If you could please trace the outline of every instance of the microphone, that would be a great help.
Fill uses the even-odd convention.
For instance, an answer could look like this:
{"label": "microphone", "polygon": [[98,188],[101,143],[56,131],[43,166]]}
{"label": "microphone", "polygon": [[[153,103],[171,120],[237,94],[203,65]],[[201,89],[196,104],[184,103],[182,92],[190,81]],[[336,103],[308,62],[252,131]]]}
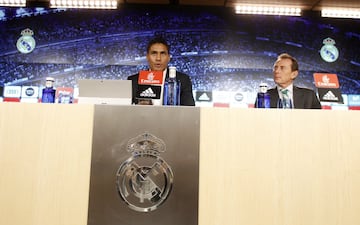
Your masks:
{"label": "microphone", "polygon": [[138,89],[136,95],[137,100],[138,98],[138,104],[152,105],[152,99],[160,99],[161,97],[161,92],[163,81],[163,71],[147,71],[143,70],[139,72],[138,85]]}

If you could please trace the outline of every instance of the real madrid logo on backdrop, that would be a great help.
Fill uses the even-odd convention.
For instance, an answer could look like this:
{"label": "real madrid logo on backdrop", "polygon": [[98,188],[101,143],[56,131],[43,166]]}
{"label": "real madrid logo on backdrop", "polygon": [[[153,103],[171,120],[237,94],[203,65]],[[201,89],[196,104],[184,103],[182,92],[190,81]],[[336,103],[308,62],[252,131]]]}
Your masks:
{"label": "real madrid logo on backdrop", "polygon": [[33,37],[34,32],[28,28],[26,29],[24,29],[21,33],[22,36],[19,38],[16,45],[18,50],[22,53],[26,54],[31,52],[34,50],[36,43],[34,38]]}
{"label": "real madrid logo on backdrop", "polygon": [[129,158],[120,165],[116,175],[116,183],[119,195],[126,204],[132,209],[139,212],[148,212],[156,210],[168,197],[171,191],[173,182],[173,173],[169,165],[160,156],[161,153],[166,152],[165,143],[160,139],[153,135],[148,133],[144,133],[128,141],[127,146],[127,151],[132,154]]}
{"label": "real madrid logo on backdrop", "polygon": [[330,38],[327,38],[323,40],[323,44],[324,44],[320,51],[320,54],[323,60],[327,62],[333,62],[337,60],[339,56],[339,52],[337,48],[335,46],[335,40],[334,40]]}

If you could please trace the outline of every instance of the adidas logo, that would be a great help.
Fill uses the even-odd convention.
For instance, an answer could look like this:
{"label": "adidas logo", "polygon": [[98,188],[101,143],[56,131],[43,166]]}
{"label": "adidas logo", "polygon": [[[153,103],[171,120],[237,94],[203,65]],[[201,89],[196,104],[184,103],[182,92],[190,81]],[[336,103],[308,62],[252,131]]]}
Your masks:
{"label": "adidas logo", "polygon": [[323,97],[324,100],[338,101],[339,100],[338,97],[337,97],[330,91],[328,91]]}
{"label": "adidas logo", "polygon": [[149,88],[140,93],[140,97],[148,97],[152,98],[157,96],[156,95],[153,90],[149,87]]}
{"label": "adidas logo", "polygon": [[199,96],[198,100],[203,101],[210,101],[210,99],[208,95],[206,94],[208,93],[203,93],[203,94]]}

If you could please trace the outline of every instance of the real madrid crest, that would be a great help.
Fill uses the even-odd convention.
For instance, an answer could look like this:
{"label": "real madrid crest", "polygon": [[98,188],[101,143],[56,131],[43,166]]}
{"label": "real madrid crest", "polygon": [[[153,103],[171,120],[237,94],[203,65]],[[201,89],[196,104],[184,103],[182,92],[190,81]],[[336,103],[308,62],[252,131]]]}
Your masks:
{"label": "real madrid crest", "polygon": [[335,46],[335,40],[334,40],[330,38],[327,38],[323,40],[323,44],[324,44],[320,51],[320,54],[323,60],[327,62],[333,62],[337,60],[339,56],[339,52],[337,48]]}
{"label": "real madrid crest", "polygon": [[26,29],[24,29],[21,33],[22,36],[19,38],[16,45],[18,50],[22,53],[26,54],[32,52],[34,49],[36,45],[35,39],[33,37],[34,32],[28,28]]}
{"label": "real madrid crest", "polygon": [[127,151],[132,155],[120,165],[116,175],[116,184],[118,192],[122,200],[132,209],[139,212],[148,212],[156,210],[168,197],[171,191],[173,183],[173,173],[171,167],[160,156],[161,153],[166,152],[165,143],[160,139],[153,135],[148,133],[145,133],[127,141]]}

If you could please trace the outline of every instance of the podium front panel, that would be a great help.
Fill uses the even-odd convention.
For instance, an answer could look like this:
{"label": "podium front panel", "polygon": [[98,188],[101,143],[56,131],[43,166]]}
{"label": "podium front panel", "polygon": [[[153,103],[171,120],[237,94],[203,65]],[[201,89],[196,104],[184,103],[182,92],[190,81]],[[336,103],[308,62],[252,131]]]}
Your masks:
{"label": "podium front panel", "polygon": [[162,225],[198,225],[199,156],[200,116],[200,108],[191,107],[121,106],[97,105],[94,114],[93,140],[90,181],[88,225],[149,225],[153,224]]}

